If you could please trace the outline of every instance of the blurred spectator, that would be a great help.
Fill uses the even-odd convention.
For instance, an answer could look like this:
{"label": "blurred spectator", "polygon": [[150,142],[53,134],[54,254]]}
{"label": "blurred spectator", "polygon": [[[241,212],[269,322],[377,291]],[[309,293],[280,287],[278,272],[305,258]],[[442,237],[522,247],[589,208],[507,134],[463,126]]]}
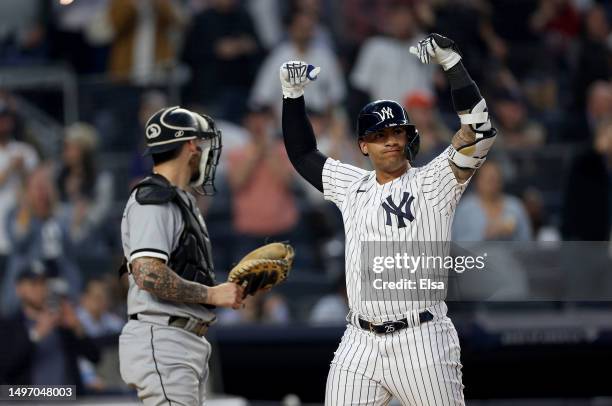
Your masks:
{"label": "blurred spectator", "polygon": [[78,74],[101,73],[106,70],[107,47],[112,40],[112,28],[107,17],[109,0],[88,0],[86,1],[73,1],[68,4],[59,1],[53,2],[54,22],[54,29],[50,41],[53,58],[68,61]]}
{"label": "blurred spectator", "polygon": [[143,156],[145,145],[144,137],[141,135],[145,133],[145,127],[146,123],[151,116],[163,108],[168,106],[168,100],[165,94],[156,90],[145,91],[141,96],[138,114],[138,134],[134,134],[134,138],[139,140],[139,147],[132,154],[129,177],[130,181],[129,186],[132,187],[143,178],[152,172],[153,167],[153,163],[150,156]]}
{"label": "blurred spectator", "polygon": [[[223,136],[223,148],[224,152],[230,151],[237,147],[240,147],[244,145],[250,137],[245,128],[241,126],[225,120],[215,120],[218,124],[219,128],[222,132]],[[225,156],[222,155],[217,170],[217,174],[224,174],[226,171],[225,166]],[[204,111],[201,109],[195,109],[195,111]]]}
{"label": "blurred spectator", "polygon": [[78,299],[81,286],[81,278],[80,273],[73,261],[73,252],[69,236],[69,231],[57,213],[57,191],[53,182],[50,167],[42,166],[33,171],[27,180],[25,191],[19,201],[19,205],[10,212],[7,221],[8,234],[12,248],[8,261],[2,287],[1,301],[3,313],[8,314],[14,311],[18,303],[14,288],[18,271],[33,260],[46,261],[53,264],[55,274],[68,282],[69,287],[68,293],[73,300]]}
{"label": "blurred spectator", "polygon": [[579,34],[580,26],[581,22],[579,13],[571,0],[539,0],[539,4],[538,8],[530,17],[529,23],[532,30],[536,33],[546,33],[548,37],[547,40],[549,46],[560,48],[559,50],[566,50],[569,45],[569,41],[574,38]]}
{"label": "blurred spectator", "polygon": [[501,169],[495,161],[489,161],[479,169],[476,175],[476,193],[463,197],[457,209],[452,230],[452,241],[528,241],[532,239],[532,233],[527,214],[520,200],[514,197],[503,193],[503,182]]}
{"label": "blurred spectator", "polygon": [[298,221],[298,213],[292,189],[293,172],[282,141],[276,137],[274,115],[269,107],[253,106],[244,119],[244,125],[251,137],[247,144],[229,152],[227,174],[232,193],[234,230],[245,238],[245,244],[241,244],[240,248],[247,252],[256,245],[260,244],[262,238],[269,237],[274,240],[285,240]]}
{"label": "blurred spectator", "polygon": [[612,69],[612,40],[609,23],[604,8],[600,5],[594,5],[586,14],[583,25],[583,34],[579,46],[579,51],[577,64],[574,70],[573,93],[576,109],[581,111],[584,106],[588,88],[594,82],[598,80],[609,80]]}
{"label": "blurred spectator", "polygon": [[386,19],[389,13],[389,9],[398,4],[412,5],[414,0],[379,0],[375,1],[367,0],[344,0],[339,3],[341,3],[342,20],[334,22],[337,24],[342,24],[342,33],[341,37],[346,44],[351,47],[359,46],[370,37],[379,33],[385,29]]}
{"label": "blurred spectator", "polygon": [[591,139],[598,125],[602,122],[612,118],[612,82],[608,81],[595,81],[589,88],[587,94],[587,99],[584,113],[573,119],[568,119],[563,132],[565,141],[585,141]]}
{"label": "blurred spectator", "polygon": [[564,136],[561,126],[564,120],[566,113],[559,108],[561,103],[560,88],[555,76],[544,74],[538,76],[534,76],[522,83],[522,88],[524,92],[527,103],[530,107],[530,116],[544,126],[545,131],[547,135],[546,139],[546,143],[559,142]]}
{"label": "blurred spectator", "polygon": [[[530,18],[538,8],[538,0],[497,0],[492,2],[487,2],[490,9],[490,24],[485,26],[484,40],[491,36],[491,30],[495,30],[495,43],[489,46],[499,62],[509,67],[513,74],[522,79],[527,75],[533,72],[550,66],[550,57],[543,43],[541,33],[533,31],[530,25]],[[558,1],[556,0],[544,0],[548,1]]]}
{"label": "blurred spectator", "polygon": [[346,318],[349,311],[348,304],[348,300],[346,292],[346,282],[344,274],[338,279],[334,285],[334,292],[331,293],[320,298],[316,303],[311,311],[309,319],[310,323],[316,325],[342,325],[347,323]]}
{"label": "blurred spectator", "polygon": [[286,324],[291,321],[289,307],[285,299],[282,295],[275,293],[271,293],[265,297],[261,306],[261,310],[260,321],[265,324]]}
{"label": "blurred spectator", "polygon": [[435,102],[433,96],[427,93],[420,91],[416,91],[409,94],[404,101],[404,105],[407,111],[411,121],[419,131],[420,141],[419,153],[413,163],[413,166],[422,166],[430,162],[433,158],[437,156],[450,144],[452,136],[451,132],[445,126],[435,108]]}
{"label": "blurred spectator", "polygon": [[588,124],[593,133],[600,123],[611,118],[612,118],[612,82],[608,81],[596,81],[589,89],[587,103],[587,117]]}
{"label": "blurred spectator", "polygon": [[325,155],[341,161],[348,164],[360,166],[369,164],[368,160],[364,158],[357,146],[356,140],[350,133],[351,130],[347,123],[347,118],[342,110],[331,111],[325,111],[309,110],[308,112],[310,119],[317,141],[317,148]]}
{"label": "blurred spectator", "polygon": [[[114,314],[110,313],[109,309],[111,304],[110,293],[110,288],[107,282],[102,279],[91,279],[87,284],[83,294],[80,300],[80,305],[77,310],[77,315],[86,335],[91,338],[101,339],[102,338],[112,338],[112,344],[114,345],[116,341],[116,336],[119,334],[125,323],[121,318]],[[84,385],[91,391],[101,391],[107,389],[106,384],[103,379],[99,377],[92,362],[84,358],[79,358],[79,367]]]}
{"label": "blurred spectator", "polygon": [[[127,295],[129,287],[127,282],[127,278],[116,278],[114,273],[109,273],[105,279],[106,282],[109,288],[110,298],[109,311],[114,314],[123,316],[127,314]],[[118,255],[115,259],[114,265],[111,269],[118,269],[124,257]]]}
{"label": "blurred spectator", "polygon": [[21,65],[39,63],[45,60],[47,51],[46,32],[46,23],[45,19],[48,14],[48,9],[50,2],[39,0],[2,0],[0,4],[0,65]]}
{"label": "blurred spectator", "polygon": [[598,124],[592,145],[584,151],[578,152],[574,158],[566,178],[567,184],[564,195],[562,219],[562,234],[564,240],[573,241],[609,241],[612,228],[612,118]]}
{"label": "blurred spectator", "polygon": [[350,78],[351,84],[360,91],[366,93],[371,100],[382,99],[403,100],[406,95],[416,90],[421,90],[429,93],[433,93],[433,66],[421,64],[417,58],[409,52],[409,48],[424,36],[416,22],[412,7],[400,2],[389,9],[385,21],[387,22],[385,26],[388,36],[377,36],[369,39],[363,44]]}
{"label": "blurred spectator", "polygon": [[212,0],[208,9],[195,16],[186,40],[182,59],[190,66],[192,73],[192,80],[187,89],[187,102],[192,103],[204,104],[207,110],[216,117],[220,117],[238,122],[243,113],[244,108],[258,65],[261,48],[251,19],[238,0]]}
{"label": "blurred spectator", "polygon": [[110,0],[108,15],[114,35],[110,53],[109,66],[109,71],[115,78],[122,79],[130,78],[139,83],[146,83],[162,77],[165,70],[173,66],[175,55],[175,46],[172,42],[170,36],[172,30],[178,28],[182,23],[182,18],[173,0]]}
{"label": "blurred spectator", "polygon": [[504,148],[511,149],[527,149],[536,147],[544,144],[546,136],[544,129],[539,123],[529,119],[526,105],[524,100],[517,92],[504,89],[500,89],[492,98],[492,108],[495,118],[494,125],[502,136],[501,139]]}
{"label": "blurred spectator", "polygon": [[312,41],[315,46],[319,46],[334,50],[336,48],[330,31],[328,28],[328,21],[323,21],[325,4],[320,0],[289,0],[288,5],[289,10],[287,14],[292,14],[299,12],[309,14],[315,18],[316,22]]}
{"label": "blurred spectator", "polygon": [[[477,83],[481,82],[482,75],[495,60],[490,58],[491,56],[502,60],[507,52],[507,45],[497,34],[491,21],[491,7],[486,0],[438,0],[434,2],[423,1],[419,3],[430,3],[434,7],[433,20],[427,27],[429,32],[437,32],[454,40],[460,48],[463,55],[463,63]],[[441,88],[446,90],[448,86],[446,84]]]}
{"label": "blurred spectator", "polygon": [[62,161],[57,174],[57,183],[62,210],[62,215],[66,217],[69,227],[69,234],[77,252],[92,256],[109,256],[108,247],[102,242],[100,232],[106,224],[112,206],[114,187],[111,174],[104,171],[99,171],[95,161],[95,157],[99,139],[97,132],[93,126],[85,123],[75,123],[68,127],[66,131]]}
{"label": "blurred spectator", "polygon": [[88,336],[96,338],[119,333],[125,323],[123,319],[110,312],[111,301],[110,294],[110,288],[107,281],[103,279],[91,279],[88,282],[80,299],[80,305],[77,310],[77,314],[85,332]]}
{"label": "blurred spectator", "polygon": [[78,395],[84,392],[77,365],[77,356],[83,356],[95,363],[99,358],[98,349],[86,336],[71,303],[52,289],[47,279],[43,265],[35,262],[20,269],[16,284],[16,290],[19,300],[19,307],[16,313],[10,317],[0,321],[0,347],[6,350],[0,351],[0,384],[39,385],[76,385]]}
{"label": "blurred spectator", "polygon": [[364,41],[369,37],[375,34],[379,28],[375,24],[382,20],[382,11],[383,5],[382,1],[378,1],[374,2],[366,0],[345,0],[341,2],[342,4],[342,22],[343,26],[342,35],[344,41],[350,45],[356,46]]}
{"label": "blurred spectator", "polygon": [[282,295],[274,293],[261,293],[254,296],[250,296],[245,299],[243,307],[237,311],[233,311],[230,309],[221,309],[218,313],[218,319],[221,324],[246,324],[250,323],[267,324],[288,324],[291,320],[289,307],[285,299]]}
{"label": "blurred spectator", "polygon": [[325,110],[335,108],[345,97],[345,84],[336,58],[331,49],[321,46],[315,46],[313,40],[317,21],[316,17],[310,13],[297,10],[287,18],[287,26],[289,39],[275,48],[260,67],[251,95],[251,102],[260,105],[272,105],[279,118],[282,103],[282,99],[279,79],[279,69],[283,62],[294,60],[303,60],[313,65],[321,67],[323,74],[315,81],[310,84],[306,101],[307,107],[318,110]]}
{"label": "blurred spectator", "polygon": [[29,144],[14,140],[17,124],[17,117],[11,102],[13,101],[6,95],[0,93],[0,278],[5,267],[6,257],[11,251],[11,247],[7,231],[6,223],[8,214],[18,202],[17,198],[27,176],[38,165],[38,157],[34,149]]}
{"label": "blurred spectator", "polygon": [[253,21],[255,29],[262,44],[265,49],[271,49],[277,45],[282,39],[283,32],[282,25],[281,0],[248,0],[245,5]]}
{"label": "blurred spectator", "polygon": [[525,190],[522,195],[522,201],[530,221],[531,227],[535,241],[557,241],[561,240],[560,232],[557,228],[550,224],[550,214],[546,210],[542,193],[536,188],[530,187]]}

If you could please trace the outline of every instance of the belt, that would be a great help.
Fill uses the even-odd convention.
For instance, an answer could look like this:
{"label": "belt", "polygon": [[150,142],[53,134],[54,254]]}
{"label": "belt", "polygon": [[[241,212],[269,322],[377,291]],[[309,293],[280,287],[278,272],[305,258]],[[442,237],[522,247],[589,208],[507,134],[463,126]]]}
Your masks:
{"label": "belt", "polygon": [[[188,318],[175,316],[170,316],[166,325],[183,329],[197,335],[201,337],[205,335],[210,325],[209,323]],[[139,320],[138,314],[133,314],[129,316],[129,320]]]}
{"label": "belt", "polygon": [[[374,324],[360,318],[359,317],[358,322],[360,327],[365,330],[379,334],[388,334],[406,328],[410,326],[409,320],[406,318],[399,320],[386,322],[379,324]],[[419,314],[419,324],[425,323],[430,321],[434,318],[433,314],[428,311],[424,311]]]}

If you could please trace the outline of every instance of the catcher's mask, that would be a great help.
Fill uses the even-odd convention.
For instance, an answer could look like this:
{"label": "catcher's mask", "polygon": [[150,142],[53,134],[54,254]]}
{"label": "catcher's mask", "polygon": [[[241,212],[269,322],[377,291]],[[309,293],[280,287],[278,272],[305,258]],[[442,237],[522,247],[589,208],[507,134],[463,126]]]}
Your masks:
{"label": "catcher's mask", "polygon": [[411,124],[406,110],[397,102],[389,100],[378,100],[368,104],[362,108],[358,116],[357,131],[358,137],[358,141],[363,139],[368,134],[379,131],[385,128],[396,127],[403,127],[406,132],[406,144],[404,150],[405,157],[410,162],[414,160],[419,150],[420,144],[420,139],[418,131],[415,126]]}
{"label": "catcher's mask", "polygon": [[199,168],[200,175],[198,179],[194,181],[191,185],[197,192],[203,195],[213,195],[216,191],[214,184],[214,179],[222,148],[222,135],[221,130],[217,128],[214,121],[209,115],[194,113],[197,117],[199,123],[200,133],[198,143],[201,153]]}
{"label": "catcher's mask", "polygon": [[221,131],[217,128],[213,119],[207,115],[197,113],[177,106],[162,109],[149,118],[145,126],[146,148],[143,155],[157,154],[170,151],[180,147],[184,142],[197,139],[198,147],[201,151],[199,166],[199,177],[190,184],[195,192],[204,195],[211,195],[215,193],[214,178],[222,147]]}

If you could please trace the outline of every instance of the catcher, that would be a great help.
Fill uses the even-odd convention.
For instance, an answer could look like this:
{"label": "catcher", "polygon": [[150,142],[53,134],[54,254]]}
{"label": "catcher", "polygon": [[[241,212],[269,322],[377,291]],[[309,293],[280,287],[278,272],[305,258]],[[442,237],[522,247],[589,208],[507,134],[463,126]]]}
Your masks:
{"label": "catcher", "polygon": [[221,134],[211,117],[177,107],[169,107],[155,113],[146,123],[145,134],[147,147],[144,154],[151,154],[154,164],[153,174],[135,186],[124,210],[121,229],[125,261],[120,273],[127,273],[129,282],[128,301],[129,320],[122,330],[119,344],[120,372],[124,381],[137,390],[139,398],[146,405],[173,405],[198,406],[204,403],[211,346],[204,336],[215,317],[213,310],[216,306],[238,309],[246,295],[269,289],[284,280],[292,264],[293,250],[288,244],[280,243],[269,244],[250,253],[231,271],[227,282],[216,285],[209,235],[193,196],[186,191],[190,187],[200,194],[212,194],[214,190],[214,175],[221,151]]}

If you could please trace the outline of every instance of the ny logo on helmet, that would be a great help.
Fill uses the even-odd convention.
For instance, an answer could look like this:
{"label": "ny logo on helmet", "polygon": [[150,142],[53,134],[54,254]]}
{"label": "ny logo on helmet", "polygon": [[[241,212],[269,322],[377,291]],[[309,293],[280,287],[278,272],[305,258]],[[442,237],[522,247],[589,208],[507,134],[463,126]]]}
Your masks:
{"label": "ny logo on helmet", "polygon": [[394,116],[391,107],[384,107],[379,111],[374,113],[377,114],[381,121],[383,121],[387,119],[394,118]]}

